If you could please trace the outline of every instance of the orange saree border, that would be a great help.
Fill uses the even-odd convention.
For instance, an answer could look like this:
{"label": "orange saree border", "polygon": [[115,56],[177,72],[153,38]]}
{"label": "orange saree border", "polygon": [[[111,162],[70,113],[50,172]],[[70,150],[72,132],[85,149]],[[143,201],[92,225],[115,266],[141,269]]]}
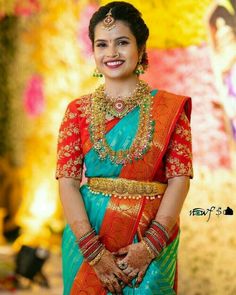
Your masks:
{"label": "orange saree border", "polygon": [[[150,149],[141,160],[133,162],[123,167],[121,171],[120,177],[131,179],[152,181],[156,171],[164,154],[177,120],[185,106],[186,115],[190,118],[191,106],[191,102],[188,97],[180,96],[159,90],[155,97],[154,102],[152,115],[156,123],[154,136],[152,145]],[[158,210],[161,201],[158,198],[152,201],[147,201],[143,198],[138,200],[128,199],[119,199],[112,196],[109,202],[100,231],[101,240],[105,245],[108,250],[112,252],[130,244],[133,240],[136,233],[141,237]],[[70,295],[85,294],[93,295],[100,294],[107,294],[106,290],[102,286],[93,269],[87,262],[83,263],[76,275],[71,291]],[[172,232],[170,240],[168,244],[178,235],[178,225],[177,223]],[[85,149],[87,153],[91,149],[92,144],[88,138],[85,144]],[[143,165],[139,161],[144,161],[150,163],[150,165],[144,165],[148,169],[143,169]],[[114,125],[114,123],[109,125],[109,131]]]}

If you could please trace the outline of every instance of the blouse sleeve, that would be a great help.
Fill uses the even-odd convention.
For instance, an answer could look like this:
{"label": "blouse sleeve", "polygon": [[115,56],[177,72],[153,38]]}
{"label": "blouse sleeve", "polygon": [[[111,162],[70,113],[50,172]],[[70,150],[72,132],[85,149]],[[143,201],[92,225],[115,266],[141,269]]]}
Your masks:
{"label": "blouse sleeve", "polygon": [[193,179],[192,155],[192,147],[191,130],[189,121],[184,111],[181,115],[176,124],[176,126],[169,143],[166,154],[165,169],[166,179],[171,178],[177,176],[188,176]]}
{"label": "blouse sleeve", "polygon": [[81,181],[82,177],[83,157],[82,151],[80,131],[79,122],[79,115],[78,111],[74,102],[72,101],[67,108],[59,130],[57,150],[56,180],[62,177],[67,177],[77,179]]}

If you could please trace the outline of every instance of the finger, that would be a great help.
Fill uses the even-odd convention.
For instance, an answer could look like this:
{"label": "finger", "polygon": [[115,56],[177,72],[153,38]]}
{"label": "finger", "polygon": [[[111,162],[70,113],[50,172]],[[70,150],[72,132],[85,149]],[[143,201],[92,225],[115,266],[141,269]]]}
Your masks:
{"label": "finger", "polygon": [[124,247],[120,249],[116,252],[115,251],[115,255],[123,255],[128,253],[129,246],[125,247]]}
{"label": "finger", "polygon": [[106,281],[105,279],[101,278],[100,277],[100,281],[103,287],[106,288],[107,288],[106,284],[105,280]]}
{"label": "finger", "polygon": [[115,293],[115,290],[111,282],[109,281],[107,281],[106,284],[107,289],[112,293]]}
{"label": "finger", "polygon": [[132,286],[130,283],[128,277],[121,271],[119,269],[115,275],[122,281],[127,285],[129,285],[131,288]]}
{"label": "finger", "polygon": [[138,276],[136,280],[135,287],[137,288],[141,283],[143,279],[144,275],[144,271],[140,271],[138,274]]}
{"label": "finger", "polygon": [[127,268],[124,270],[123,269],[123,273],[126,273],[124,274],[129,275],[133,270],[133,268],[129,267]]}
{"label": "finger", "polygon": [[139,272],[139,270],[137,269],[133,270],[131,271],[133,272],[130,272],[129,276],[128,274],[129,279],[132,279],[136,277]]}
{"label": "finger", "polygon": [[114,277],[112,281],[113,288],[115,289],[115,292],[120,294],[121,292],[122,294],[122,289],[116,278]]}

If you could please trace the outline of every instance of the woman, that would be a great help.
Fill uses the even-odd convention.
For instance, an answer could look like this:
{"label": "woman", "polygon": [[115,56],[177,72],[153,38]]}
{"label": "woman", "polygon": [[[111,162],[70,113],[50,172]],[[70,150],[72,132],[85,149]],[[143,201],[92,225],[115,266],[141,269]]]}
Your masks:
{"label": "woman", "polygon": [[[150,33],[138,10],[126,2],[111,2],[97,11],[90,20],[89,32],[97,68],[95,76],[103,75],[106,82],[93,92],[73,101],[68,106],[60,130],[58,144],[58,157],[56,177],[59,181],[59,189],[62,203],[68,224],[65,229],[63,237],[63,266],[64,294],[108,294],[177,294],[177,251],[179,239],[179,215],[189,188],[189,179],[192,175],[191,148],[191,136],[189,124],[191,107],[190,98],[173,94],[159,90],[151,90],[147,84],[138,78],[147,66],[146,42]],[[85,164],[88,183],[80,187],[83,163]]]}

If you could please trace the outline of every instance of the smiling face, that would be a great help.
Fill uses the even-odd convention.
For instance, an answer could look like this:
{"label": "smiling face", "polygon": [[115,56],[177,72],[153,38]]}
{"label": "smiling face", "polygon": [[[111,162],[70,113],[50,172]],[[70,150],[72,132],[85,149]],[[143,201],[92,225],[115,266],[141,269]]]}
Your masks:
{"label": "smiling face", "polygon": [[135,37],[130,30],[127,24],[121,21],[115,21],[115,27],[109,31],[109,30],[104,29],[103,25],[101,22],[97,24],[95,28],[94,43],[94,56],[97,68],[105,77],[105,79],[126,79],[135,76],[134,71],[136,67],[139,60],[139,52],[136,41]]}

